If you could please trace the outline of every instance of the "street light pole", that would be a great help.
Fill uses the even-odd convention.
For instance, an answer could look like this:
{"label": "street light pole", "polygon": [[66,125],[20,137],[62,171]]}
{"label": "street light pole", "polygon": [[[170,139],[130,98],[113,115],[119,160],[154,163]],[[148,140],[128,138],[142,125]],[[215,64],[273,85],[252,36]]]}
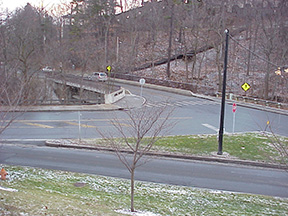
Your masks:
{"label": "street light pole", "polygon": [[220,125],[218,141],[218,155],[222,155],[223,137],[224,119],[225,111],[225,107],[226,89],[226,77],[227,71],[228,53],[228,48],[229,30],[227,29],[225,30],[226,38],[225,50],[224,63],[223,81],[222,92],[222,97],[221,108]]}

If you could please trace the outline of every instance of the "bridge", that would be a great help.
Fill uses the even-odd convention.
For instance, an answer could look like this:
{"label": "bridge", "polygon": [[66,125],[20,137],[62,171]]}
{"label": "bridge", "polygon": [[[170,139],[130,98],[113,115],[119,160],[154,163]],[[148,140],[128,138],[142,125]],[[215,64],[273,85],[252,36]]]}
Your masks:
{"label": "bridge", "polygon": [[52,86],[53,90],[61,103],[64,104],[111,104],[125,97],[125,89],[120,86],[115,85],[112,79],[108,79],[108,81],[104,82],[95,81],[91,81],[84,77],[68,74],[64,74],[56,72],[52,72],[48,73],[45,73],[48,80]]}

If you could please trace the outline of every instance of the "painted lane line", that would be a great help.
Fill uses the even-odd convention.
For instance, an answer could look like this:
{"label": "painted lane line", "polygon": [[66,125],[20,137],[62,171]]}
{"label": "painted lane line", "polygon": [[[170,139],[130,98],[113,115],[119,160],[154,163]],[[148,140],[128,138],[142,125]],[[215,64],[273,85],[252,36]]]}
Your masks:
{"label": "painted lane line", "polygon": [[[181,104],[184,105],[191,105],[191,102],[194,102],[192,101],[181,101]],[[178,103],[179,103],[179,102],[178,101]]]}
{"label": "painted lane line", "polygon": [[[98,127],[90,125],[84,124],[80,124],[81,127],[86,128],[96,128]],[[63,122],[70,125],[79,126],[79,123],[73,122],[64,121],[66,122]]]}
{"label": "painted lane line", "polygon": [[219,131],[219,129],[209,124],[201,124],[204,126],[217,132]]}
{"label": "painted lane line", "polygon": [[36,123],[23,123],[30,126],[33,126],[43,128],[54,128],[54,127],[47,125]]}

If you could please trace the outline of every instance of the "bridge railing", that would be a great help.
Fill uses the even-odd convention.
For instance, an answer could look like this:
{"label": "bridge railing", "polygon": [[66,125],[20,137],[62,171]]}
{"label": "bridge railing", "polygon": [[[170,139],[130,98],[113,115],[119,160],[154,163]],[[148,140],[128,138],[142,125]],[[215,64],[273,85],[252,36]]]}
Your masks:
{"label": "bridge railing", "polygon": [[[233,100],[246,102],[260,105],[264,106],[277,108],[281,109],[288,110],[288,104],[286,103],[277,102],[275,101],[265,100],[257,98],[250,97],[238,95],[230,93],[227,93],[226,95],[226,99],[228,99]],[[216,95],[217,97],[221,97],[222,94],[221,93],[217,93]]]}
{"label": "bridge railing", "polygon": [[135,75],[128,74],[122,73],[111,73],[111,77],[117,78],[119,79],[123,79],[127,80],[136,81],[138,82],[141,78],[145,78],[146,83],[164,86],[168,87],[184,89],[185,90],[189,90],[195,93],[201,93],[215,96],[215,91],[212,87],[201,85],[194,84],[182,82],[178,82],[174,81],[161,79],[146,77]]}
{"label": "bridge railing", "polygon": [[105,104],[112,104],[125,97],[125,90],[126,89],[122,88],[120,90],[107,94],[105,94]]}
{"label": "bridge railing", "polygon": [[[112,76],[119,79],[123,79],[127,80],[136,81],[138,82],[141,78],[145,78],[146,83],[164,86],[168,87],[184,89],[185,90],[189,90],[195,93],[207,95],[214,96],[218,97],[221,96],[221,93],[215,92],[214,88],[201,85],[192,84],[188,83],[177,82],[169,80],[165,80],[152,78],[139,76],[135,75],[120,73],[112,73]],[[265,100],[257,98],[248,97],[229,93],[225,95],[227,99],[252,103],[266,106],[278,108],[288,110],[288,104],[274,101]]]}

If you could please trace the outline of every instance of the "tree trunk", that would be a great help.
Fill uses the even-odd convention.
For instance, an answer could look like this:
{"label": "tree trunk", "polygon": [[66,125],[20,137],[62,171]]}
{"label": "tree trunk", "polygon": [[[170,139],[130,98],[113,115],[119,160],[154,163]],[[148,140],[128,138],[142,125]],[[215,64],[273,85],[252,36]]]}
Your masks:
{"label": "tree trunk", "polygon": [[134,182],[135,168],[132,168],[131,171],[131,180],[130,178],[131,184],[130,183],[131,191],[131,207],[130,205],[131,212],[132,212],[136,211],[134,209]]}
{"label": "tree trunk", "polygon": [[253,30],[249,29],[246,31],[249,32],[249,49],[247,59],[247,65],[246,76],[249,76],[250,75],[250,71],[251,55],[251,51],[250,51],[252,48],[252,31]]}
{"label": "tree trunk", "polygon": [[131,43],[130,52],[131,50],[130,54],[129,63],[128,68],[129,66],[129,72],[131,72],[134,67],[135,61],[135,57],[137,53],[136,47],[139,35],[139,34],[138,30],[137,32],[131,32]]}
{"label": "tree trunk", "polygon": [[105,48],[104,46],[105,52],[105,68],[108,64],[108,48],[109,34],[109,23],[106,27],[105,34]]}
{"label": "tree trunk", "polygon": [[203,53],[200,59],[199,64],[198,73],[197,80],[197,84],[201,83],[200,82],[200,79],[202,67],[202,63],[205,57],[205,53]]}
{"label": "tree trunk", "polygon": [[192,84],[193,84],[194,78],[194,74],[196,63],[197,57],[196,53],[195,56],[194,54],[192,58],[193,58],[191,73],[192,78],[191,83]]}
{"label": "tree trunk", "polygon": [[268,55],[267,60],[268,60],[267,64],[267,67],[264,80],[264,99],[266,99],[267,101],[269,94],[269,79],[270,75],[269,77],[270,67],[270,62],[269,64],[270,60],[270,58]]}
{"label": "tree trunk", "polygon": [[85,55],[85,59],[82,65],[81,75],[80,88],[79,96],[80,100],[80,104],[82,104],[83,94],[83,89],[84,91],[83,87],[84,75],[86,70],[87,62],[87,58]]}
{"label": "tree trunk", "polygon": [[218,87],[218,91],[221,92],[222,88],[222,72],[223,68],[221,63],[220,62],[220,49],[221,49],[218,45],[216,48],[215,46],[216,52],[216,61],[218,73],[218,81],[219,85]]}
{"label": "tree trunk", "polygon": [[[190,81],[189,80],[189,69],[188,58],[186,54],[185,56],[184,60],[185,58],[185,63],[186,77],[186,82]],[[193,81],[193,75],[192,77],[192,83]],[[186,51],[186,48],[185,49]]]}
{"label": "tree trunk", "polygon": [[173,32],[173,28],[174,12],[174,3],[172,2],[171,10],[170,25],[169,41],[168,52],[168,59],[166,73],[169,80],[171,76],[170,67],[170,61],[172,49],[172,42]]}

